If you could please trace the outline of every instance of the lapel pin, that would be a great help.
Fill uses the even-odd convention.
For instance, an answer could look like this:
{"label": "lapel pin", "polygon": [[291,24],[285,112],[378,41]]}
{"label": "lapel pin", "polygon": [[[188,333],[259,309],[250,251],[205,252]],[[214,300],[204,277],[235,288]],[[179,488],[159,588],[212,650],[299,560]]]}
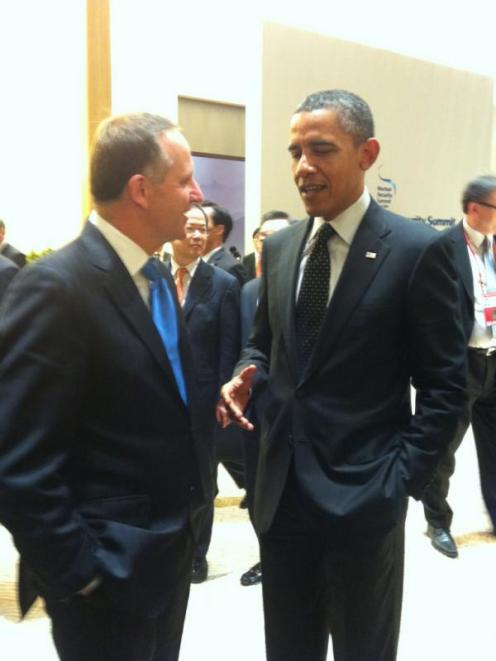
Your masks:
{"label": "lapel pin", "polygon": [[365,257],[369,259],[376,259],[377,255],[377,253],[368,251],[365,253]]}

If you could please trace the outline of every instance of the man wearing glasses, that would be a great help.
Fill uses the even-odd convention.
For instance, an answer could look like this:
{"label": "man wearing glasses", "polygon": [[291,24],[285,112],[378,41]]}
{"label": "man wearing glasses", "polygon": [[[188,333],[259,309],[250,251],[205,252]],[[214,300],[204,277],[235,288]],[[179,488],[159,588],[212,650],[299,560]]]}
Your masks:
{"label": "man wearing glasses", "polygon": [[447,231],[444,240],[453,244],[461,292],[463,324],[468,346],[467,359],[468,371],[467,390],[468,398],[456,432],[431,481],[422,498],[428,529],[427,533],[434,548],[448,557],[455,558],[458,554],[457,546],[450,532],[453,513],[447,501],[449,482],[455,468],[455,454],[471,422],[478,456],[482,495],[493,525],[496,530],[496,389],[495,385],[496,367],[496,283],[494,235],[496,231],[496,176],[487,175],[475,178],[466,185],[462,197],[464,220]]}

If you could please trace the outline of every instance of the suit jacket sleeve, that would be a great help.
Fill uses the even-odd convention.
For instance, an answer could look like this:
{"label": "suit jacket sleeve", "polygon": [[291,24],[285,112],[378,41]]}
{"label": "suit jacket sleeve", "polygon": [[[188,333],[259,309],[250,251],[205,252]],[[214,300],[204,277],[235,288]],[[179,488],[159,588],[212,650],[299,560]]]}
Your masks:
{"label": "suit jacket sleeve", "polygon": [[80,403],[80,391],[85,375],[84,365],[88,344],[83,339],[85,324],[77,305],[77,299],[64,279],[54,270],[40,264],[20,272],[5,295],[0,322],[0,417],[3,421],[0,436],[0,519],[11,531],[18,550],[47,592],[58,598],[63,598],[79,590],[95,576],[97,569],[93,552],[95,543],[83,521],[72,505],[73,499],[65,477],[66,457],[74,437],[74,423]]}
{"label": "suit jacket sleeve", "polygon": [[447,241],[437,240],[428,246],[420,258],[409,283],[409,296],[405,302],[409,353],[408,360],[412,383],[416,391],[415,412],[408,426],[399,436],[401,469],[410,495],[420,499],[424,487],[430,478],[441,455],[454,435],[466,396],[466,343],[460,312],[460,291],[451,246]]}
{"label": "suit jacket sleeve", "polygon": [[225,291],[221,302],[220,317],[219,321],[220,325],[220,354],[219,377],[219,385],[221,386],[231,378],[234,366],[239,357],[240,343],[240,289],[238,281],[233,279]]}

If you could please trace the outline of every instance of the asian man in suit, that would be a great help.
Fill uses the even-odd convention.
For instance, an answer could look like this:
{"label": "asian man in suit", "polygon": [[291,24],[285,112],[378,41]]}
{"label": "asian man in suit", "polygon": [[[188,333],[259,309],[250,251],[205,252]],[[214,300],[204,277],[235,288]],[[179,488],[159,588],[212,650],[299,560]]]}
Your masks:
{"label": "asian man in suit", "polygon": [[6,229],[5,222],[0,218],[0,255],[12,261],[20,268],[26,265],[26,256],[16,248],[9,243],[5,239]]}
{"label": "asian man in suit", "polygon": [[[405,517],[408,495],[419,499],[454,428],[465,398],[464,344],[455,271],[449,247],[440,245],[436,231],[387,211],[376,205],[365,186],[364,175],[377,159],[379,150],[370,109],[364,100],[347,90],[328,90],[312,94],[297,108],[291,120],[289,146],[293,177],[310,218],[268,238],[264,243],[261,293],[252,335],[231,380],[223,387],[217,415],[224,425],[233,420],[248,430],[253,426],[243,414],[251,394],[256,395],[258,375],[268,378],[255,497],[255,516],[261,551],[267,658],[271,661],[325,661],[331,631],[335,661],[393,661],[396,657],[402,598]],[[413,415],[410,404],[410,382],[416,388],[416,409]]]}
{"label": "asian man in suit", "polygon": [[[187,213],[186,238],[172,241],[171,270],[176,284],[179,300],[182,306],[197,374],[198,387],[201,398],[205,434],[214,450],[211,470],[215,481],[217,470],[217,459],[224,460],[229,471],[229,461],[221,455],[216,445],[224,431],[216,426],[215,409],[221,386],[230,376],[239,357],[240,343],[240,329],[239,308],[240,288],[237,279],[225,271],[204,262],[201,257],[204,250],[208,231],[207,215],[201,206],[195,206]],[[202,583],[208,576],[207,554],[212,532],[214,507],[213,499],[206,510],[204,520],[194,552],[191,579],[193,583]]]}
{"label": "asian man in suit", "polygon": [[0,434],[0,521],[10,530],[21,556],[20,597],[23,613],[40,594],[52,621],[52,635],[62,661],[169,661],[177,659],[188,597],[194,538],[203,507],[212,497],[208,450],[201,431],[202,420],[186,331],[170,274],[150,257],[164,242],[183,237],[187,211],[203,197],[194,177],[189,145],[173,122],[156,115],[138,113],[109,118],[99,127],[91,160],[91,188],[95,207],[79,238],[20,273],[9,288],[0,312],[0,412],[3,422]]}
{"label": "asian man in suit", "polygon": [[0,255],[0,301],[4,294],[7,287],[13,278],[19,270],[19,267],[12,261],[4,256]]}

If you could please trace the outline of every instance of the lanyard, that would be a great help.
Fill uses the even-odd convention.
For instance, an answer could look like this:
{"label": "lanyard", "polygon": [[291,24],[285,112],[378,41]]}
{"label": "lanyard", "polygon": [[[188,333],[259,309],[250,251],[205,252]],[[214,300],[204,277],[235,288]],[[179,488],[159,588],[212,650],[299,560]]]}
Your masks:
{"label": "lanyard", "polygon": [[[488,292],[487,281],[487,271],[484,260],[483,256],[478,253],[476,248],[472,242],[466,231],[464,231],[464,235],[466,243],[469,249],[475,258],[475,261],[479,278],[479,283],[482,291],[485,296]],[[492,246],[493,258],[496,260],[495,248],[494,241],[492,241]],[[480,268],[480,260],[484,265],[484,274]]]}

